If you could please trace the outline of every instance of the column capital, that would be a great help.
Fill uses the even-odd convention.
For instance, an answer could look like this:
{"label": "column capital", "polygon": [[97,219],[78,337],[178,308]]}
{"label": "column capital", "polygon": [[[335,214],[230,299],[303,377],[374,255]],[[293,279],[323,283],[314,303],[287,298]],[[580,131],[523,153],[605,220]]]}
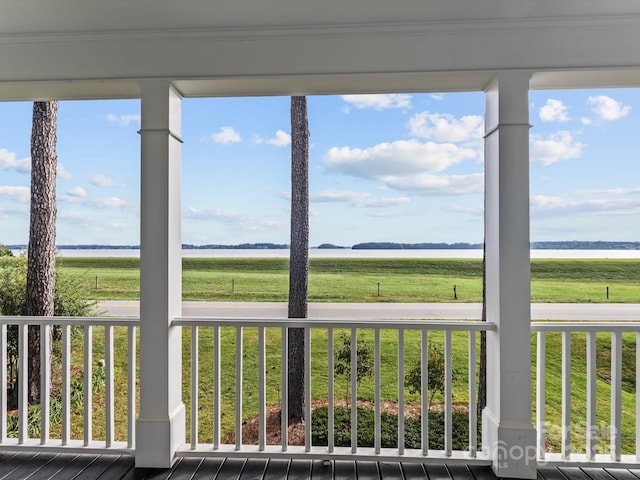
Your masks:
{"label": "column capital", "polygon": [[487,86],[485,90],[486,98],[485,127],[486,136],[495,131],[498,126],[529,126],[529,83],[533,72],[525,71],[516,71],[514,72],[499,72]]}
{"label": "column capital", "polygon": [[182,123],[181,114],[181,107],[182,95],[169,81],[161,80],[149,80],[140,83],[141,103],[141,132],[169,131],[177,140],[181,138],[181,128]]}

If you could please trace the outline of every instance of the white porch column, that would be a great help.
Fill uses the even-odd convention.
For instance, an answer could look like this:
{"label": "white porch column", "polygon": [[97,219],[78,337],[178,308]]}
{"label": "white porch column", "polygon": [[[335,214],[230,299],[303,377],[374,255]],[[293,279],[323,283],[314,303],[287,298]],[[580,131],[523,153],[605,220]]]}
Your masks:
{"label": "white porch column", "polygon": [[482,447],[493,459],[493,469],[499,477],[536,478],[535,430],[532,421],[530,317],[529,166],[529,123],[528,94],[530,74],[525,72],[505,72],[498,75],[486,92],[485,137],[485,202],[486,282],[487,320],[497,325],[497,331],[487,333],[487,405],[483,412]]}
{"label": "white porch column", "polygon": [[140,301],[141,328],[140,333],[140,409],[136,427],[136,467],[166,468],[172,465],[176,448],[185,441],[185,408],[181,398],[181,377],[182,359],[181,328],[169,325],[173,318],[181,314],[181,98],[166,80],[141,83],[141,202]]}

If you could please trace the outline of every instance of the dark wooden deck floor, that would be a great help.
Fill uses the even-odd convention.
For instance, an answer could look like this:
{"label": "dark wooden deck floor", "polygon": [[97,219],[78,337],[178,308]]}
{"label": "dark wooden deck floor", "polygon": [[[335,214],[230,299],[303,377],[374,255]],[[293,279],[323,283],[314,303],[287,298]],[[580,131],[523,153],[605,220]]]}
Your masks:
{"label": "dark wooden deck floor", "polygon": [[[348,461],[336,461],[328,462],[305,460],[274,460],[208,459],[184,458],[178,461],[172,469],[135,469],[133,456],[101,455],[97,456],[61,454],[2,453],[0,457],[0,480],[99,480],[283,480],[346,480],[350,479],[367,480],[496,480],[495,476],[488,467],[431,465]],[[539,468],[538,480],[640,480],[640,470],[565,467],[567,468]]]}

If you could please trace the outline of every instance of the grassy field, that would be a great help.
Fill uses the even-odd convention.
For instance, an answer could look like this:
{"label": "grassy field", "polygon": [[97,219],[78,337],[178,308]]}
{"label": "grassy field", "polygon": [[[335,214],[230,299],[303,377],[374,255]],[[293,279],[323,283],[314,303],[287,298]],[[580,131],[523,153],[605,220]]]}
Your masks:
{"label": "grassy field", "polygon": [[[310,302],[453,302],[453,285],[457,286],[458,302],[481,302],[482,271],[480,260],[410,259],[310,259]],[[640,262],[632,260],[532,260],[532,302],[640,302]],[[288,284],[288,264],[286,259],[189,259],[183,261],[183,298],[188,300],[285,301]],[[139,260],[132,258],[59,258],[59,268],[82,277],[97,299],[137,299],[139,289]],[[547,415],[549,440],[557,451],[560,440],[561,357],[559,334],[549,334],[547,340]],[[583,334],[574,334],[572,352],[572,423],[575,427],[572,438],[578,452],[584,443],[586,392],[585,343]],[[203,327],[200,331],[199,393],[200,441],[210,443],[212,436],[212,330]],[[635,335],[624,335],[623,398],[623,451],[631,453],[634,447],[635,392]],[[606,451],[608,441],[610,336],[605,334],[598,336],[597,420],[601,454]],[[223,347],[222,385],[223,433],[232,431],[235,394],[235,329],[226,328],[222,330]],[[243,335],[244,349],[243,411],[246,418],[257,412],[257,329],[246,328]],[[392,402],[397,399],[397,339],[395,330],[383,333],[382,354],[382,397]],[[317,401],[327,397],[326,353],[327,345],[326,331],[312,331],[312,364],[313,396]],[[454,403],[464,404],[467,400],[467,340],[464,334],[453,334]],[[280,398],[280,336],[277,330],[268,330],[267,404],[276,404]],[[190,405],[190,329],[183,329],[183,397],[188,409]],[[407,331],[405,344],[406,366],[407,370],[419,355],[418,332]],[[373,400],[373,379],[365,378],[359,388],[358,397],[365,400]],[[120,381],[116,381],[116,396],[122,403],[125,394],[121,389],[127,362],[116,364]],[[96,395],[96,437],[101,435],[102,395]],[[336,397],[348,396],[347,379],[337,377]],[[126,421],[119,419],[118,435],[121,439],[126,431]],[[95,358],[100,358],[101,339],[95,338]],[[430,335],[430,341],[442,343],[442,333]],[[417,396],[405,391],[408,401],[418,401]],[[363,337],[371,340],[372,332],[362,331]],[[123,358],[123,347],[117,347],[117,357]],[[124,330],[116,336],[116,345],[125,334]],[[341,340],[337,331],[335,343],[337,348]],[[532,335],[532,351],[535,359],[534,337]],[[606,287],[611,298],[606,298]]]}
{"label": "grassy field", "polygon": [[[482,267],[480,259],[329,259],[311,258],[310,263],[309,298],[310,302],[449,302],[454,300],[453,289],[455,284],[459,302],[481,302],[482,282]],[[640,260],[584,259],[533,259],[531,265],[531,297],[533,302],[582,303],[640,303]],[[183,262],[183,300],[236,301],[286,301],[288,286],[288,260],[281,258],[258,258],[244,259],[222,258],[185,258]],[[93,293],[96,300],[139,299],[139,260],[135,258],[58,258],[59,268],[78,276]]]}

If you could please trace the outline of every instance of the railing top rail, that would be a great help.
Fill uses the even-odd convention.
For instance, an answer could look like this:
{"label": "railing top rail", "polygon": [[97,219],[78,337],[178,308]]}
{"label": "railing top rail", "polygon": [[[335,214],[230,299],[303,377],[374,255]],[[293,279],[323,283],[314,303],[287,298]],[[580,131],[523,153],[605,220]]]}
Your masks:
{"label": "railing top rail", "polygon": [[552,322],[539,321],[530,323],[532,332],[640,332],[640,322],[634,321],[556,321]]}
{"label": "railing top rail", "polygon": [[476,331],[491,331],[497,329],[494,323],[472,320],[443,320],[421,319],[351,319],[347,318],[343,319],[310,317],[305,319],[287,318],[276,318],[204,317],[188,316],[190,317],[176,317],[172,324],[176,326],[236,326],[252,327],[325,328],[389,328],[396,329],[400,328],[413,329],[445,330]]}
{"label": "railing top rail", "polygon": [[62,326],[66,325],[75,326],[73,325],[112,326],[140,326],[140,319],[137,317],[89,317],[57,316],[44,317],[38,316],[4,316],[0,315],[0,325],[58,325]]}

